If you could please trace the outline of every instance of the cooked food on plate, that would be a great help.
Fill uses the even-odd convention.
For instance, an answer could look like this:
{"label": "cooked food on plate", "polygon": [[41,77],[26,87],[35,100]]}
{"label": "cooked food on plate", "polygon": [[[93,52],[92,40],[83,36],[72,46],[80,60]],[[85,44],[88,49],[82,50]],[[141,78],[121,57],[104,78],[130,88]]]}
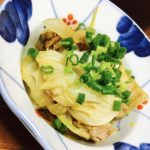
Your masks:
{"label": "cooked food on plate", "polygon": [[126,52],[126,47],[121,47],[119,42],[113,42],[108,35],[98,33],[92,26],[86,26],[82,23],[75,28],[68,27],[61,19],[49,19],[44,22],[44,28],[37,42],[34,47],[29,49],[22,59],[21,68],[23,80],[28,93],[31,99],[35,105],[38,112],[58,131],[63,134],[75,137],[80,137],[88,141],[97,142],[101,142],[112,134],[117,131],[113,126],[115,121],[124,117],[128,114],[143,100],[147,99],[147,95],[136,82],[130,70],[126,69],[123,63],[123,59]]}

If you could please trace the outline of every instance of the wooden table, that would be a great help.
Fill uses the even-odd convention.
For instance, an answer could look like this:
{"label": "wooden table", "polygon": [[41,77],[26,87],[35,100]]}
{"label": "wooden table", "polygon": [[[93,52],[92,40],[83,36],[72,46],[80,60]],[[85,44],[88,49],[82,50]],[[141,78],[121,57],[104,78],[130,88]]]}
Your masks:
{"label": "wooden table", "polygon": [[[3,101],[3,100],[0,96],[0,150],[29,150],[27,149],[34,150],[38,150],[42,149],[41,147],[30,134],[20,122],[13,114],[6,105]],[[145,1],[139,0],[111,0],[115,3],[128,13],[143,29],[147,34],[150,38],[150,15],[149,11],[150,7],[150,1],[148,0],[143,0]]]}

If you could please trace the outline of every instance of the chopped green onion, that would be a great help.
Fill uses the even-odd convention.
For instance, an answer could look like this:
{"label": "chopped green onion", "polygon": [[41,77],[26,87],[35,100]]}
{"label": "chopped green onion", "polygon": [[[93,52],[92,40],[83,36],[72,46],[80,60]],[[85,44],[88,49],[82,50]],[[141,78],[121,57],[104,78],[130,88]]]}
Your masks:
{"label": "chopped green onion", "polygon": [[119,70],[115,69],[114,72],[115,70],[115,77],[112,78],[112,82],[114,83],[119,82],[122,74],[123,73]]}
{"label": "chopped green onion", "polygon": [[113,108],[114,111],[121,111],[121,107],[122,103],[121,101],[114,101]]}
{"label": "chopped green onion", "polygon": [[117,59],[122,59],[126,53],[127,49],[125,47],[121,47],[117,52],[115,56]]}
{"label": "chopped green onion", "polygon": [[94,28],[88,27],[86,29],[87,32],[92,32],[93,34],[94,35],[96,31]]}
{"label": "chopped green onion", "polygon": [[91,77],[95,80],[99,80],[100,76],[99,72],[97,72],[94,70],[90,71],[90,73]]}
{"label": "chopped green onion", "polygon": [[106,54],[105,61],[114,63],[118,63],[120,66],[122,64],[120,60],[117,59],[112,57],[113,56],[107,55]]}
{"label": "chopped green onion", "polygon": [[108,49],[108,53],[112,55],[114,55],[115,51],[116,53],[116,48],[114,47],[109,46]]}
{"label": "chopped green onion", "polygon": [[61,120],[57,118],[58,119],[55,119],[53,123],[56,130],[63,134],[67,131],[67,127],[61,122]]}
{"label": "chopped green onion", "polygon": [[105,95],[112,94],[114,93],[114,86],[110,85],[111,86],[103,86],[102,88],[102,92],[104,95],[107,94]]}
{"label": "chopped green onion", "polygon": [[27,55],[33,58],[34,60],[36,57],[39,53],[37,49],[33,48],[29,48],[28,53],[27,51]]}
{"label": "chopped green onion", "polygon": [[93,42],[94,49],[98,48],[96,47],[99,46],[101,38],[101,36],[102,35],[98,34],[93,38],[92,42]]}
{"label": "chopped green onion", "polygon": [[95,81],[90,81],[86,84],[94,90],[98,92],[101,92],[102,90],[102,86]]}
{"label": "chopped green onion", "polygon": [[100,63],[100,65],[98,69],[98,70],[101,74],[104,70],[108,70],[109,71],[114,75],[115,73],[112,67],[112,63],[103,61]]}
{"label": "chopped green onion", "polygon": [[[78,65],[79,69],[83,69],[84,73],[80,76],[80,82],[84,83],[89,87],[92,89],[105,95],[114,95],[121,98],[122,102],[126,103],[128,100],[130,95],[128,91],[123,91],[127,89],[126,87],[122,89],[123,85],[124,84],[121,84],[120,80],[122,73],[119,69],[122,64],[121,60],[124,56],[126,52],[126,48],[122,47],[121,47],[119,42],[114,42],[110,41],[110,37],[106,35],[97,34],[96,35],[94,30],[89,30],[82,22],[76,29],[76,31],[81,29],[86,30],[86,43],[88,47],[89,52],[84,52],[80,59],[79,59],[78,55],[74,54],[74,50],[78,49],[77,48],[72,38],[71,37],[61,40],[62,46],[71,50],[69,54],[68,52],[66,58],[67,58],[66,63],[65,72],[69,73],[73,72],[73,66],[74,66]],[[79,94],[76,101],[81,104],[84,102],[85,94],[79,93]],[[80,65],[77,64],[81,63]]]}
{"label": "chopped green onion", "polygon": [[86,27],[84,23],[80,23],[75,30],[75,31],[82,30],[86,30]]}
{"label": "chopped green onion", "polygon": [[120,65],[118,62],[113,62],[114,69],[119,69]]}
{"label": "chopped green onion", "polygon": [[75,45],[72,45],[72,50],[77,50],[79,48]]}
{"label": "chopped green onion", "polygon": [[127,99],[130,97],[131,93],[131,92],[127,90],[123,92],[122,93],[122,98]]}
{"label": "chopped green onion", "polygon": [[40,71],[41,71],[46,74],[50,74],[53,73],[54,69],[53,67],[49,65],[50,66],[42,66],[40,67]]}
{"label": "chopped green onion", "polygon": [[106,54],[98,54],[97,59],[100,63],[102,61],[105,60],[106,56]]}
{"label": "chopped green onion", "polygon": [[99,62],[103,60],[107,62],[111,62],[112,60],[111,61],[111,56],[107,54],[101,53],[103,54],[98,54],[98,60]]}
{"label": "chopped green onion", "polygon": [[113,94],[118,97],[121,97],[121,93],[119,89],[115,87],[114,86]]}
{"label": "chopped green onion", "polygon": [[86,35],[86,37],[87,43],[91,43],[93,34],[92,32],[88,32],[87,30]]}
{"label": "chopped green onion", "polygon": [[104,54],[105,53],[106,55],[107,49],[106,47],[98,46],[97,45],[96,52],[98,54]]}
{"label": "chopped green onion", "polygon": [[128,104],[127,103],[131,100],[129,99],[122,99],[122,103]]}
{"label": "chopped green onion", "polygon": [[73,41],[72,37],[69,37],[61,40],[61,44],[63,47],[70,48],[70,50],[74,42]]}
{"label": "chopped green onion", "polygon": [[72,65],[74,66],[78,65],[79,61],[79,58],[77,54],[72,54],[74,55],[71,55],[69,59]]}
{"label": "chopped green onion", "polygon": [[117,59],[112,57],[112,56],[107,53],[104,54],[103,52],[102,54],[98,54],[97,60],[100,62],[104,60],[104,61],[109,62],[116,63],[117,65],[117,62],[120,66],[122,64],[120,60]]}
{"label": "chopped green onion", "polygon": [[84,53],[81,58],[80,60],[80,64],[81,62],[82,64],[88,61],[89,57],[89,53],[88,52],[84,52]]}
{"label": "chopped green onion", "polygon": [[80,76],[80,81],[83,83],[87,83],[89,80],[89,74],[84,74]]}
{"label": "chopped green onion", "polygon": [[58,118],[54,120],[54,124],[59,130],[61,127],[62,123]]}
{"label": "chopped green onion", "polygon": [[101,46],[108,47],[110,43],[110,37],[106,35],[101,35],[100,44]]}
{"label": "chopped green onion", "polygon": [[96,58],[93,54],[92,59],[92,66],[94,67],[95,66],[95,62]]}
{"label": "chopped green onion", "polygon": [[92,70],[98,71],[98,67],[94,66],[91,64],[87,64],[84,68],[84,70],[88,72]]}
{"label": "chopped green onion", "polygon": [[119,42],[115,42],[114,45],[116,49],[120,49],[120,43]]}
{"label": "chopped green onion", "polygon": [[85,94],[81,93],[79,93],[77,98],[76,101],[77,103],[82,104],[84,102],[85,98]]}
{"label": "chopped green onion", "polygon": [[122,72],[121,71],[116,69],[115,71],[116,75],[116,77],[120,79],[120,78],[122,74]]}
{"label": "chopped green onion", "polygon": [[114,56],[116,52],[120,49],[120,43],[118,42],[111,42],[108,48],[108,53],[112,55],[110,56]]}
{"label": "chopped green onion", "polygon": [[105,85],[106,85],[110,83],[112,78],[112,73],[109,71],[105,70],[102,72],[101,83]]}

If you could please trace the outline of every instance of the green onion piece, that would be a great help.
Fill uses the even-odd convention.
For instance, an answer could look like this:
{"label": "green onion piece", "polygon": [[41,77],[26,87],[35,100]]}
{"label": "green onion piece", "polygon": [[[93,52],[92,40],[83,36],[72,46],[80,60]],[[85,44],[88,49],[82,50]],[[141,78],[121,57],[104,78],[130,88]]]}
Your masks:
{"label": "green onion piece", "polygon": [[87,83],[89,80],[89,74],[84,74],[80,76],[80,81],[83,83]]}
{"label": "green onion piece", "polygon": [[98,70],[101,74],[104,70],[106,70],[110,71],[114,76],[115,74],[115,73],[112,67],[112,63],[103,61],[100,63],[100,65],[98,69]]}
{"label": "green onion piece", "polygon": [[74,46],[73,44],[71,49],[73,50],[77,50],[79,48],[75,45]]}
{"label": "green onion piece", "polygon": [[131,92],[127,90],[123,92],[122,93],[122,98],[127,99],[130,97],[131,93]]}
{"label": "green onion piece", "polygon": [[63,134],[65,134],[67,130],[67,125],[66,127],[63,123],[60,130],[60,132]]}
{"label": "green onion piece", "polygon": [[114,86],[113,94],[118,97],[121,97],[121,93],[119,89],[115,87]]}
{"label": "green onion piece", "polygon": [[105,85],[106,85],[110,83],[112,79],[112,73],[109,71],[105,70],[102,72],[101,83]]}
{"label": "green onion piece", "polygon": [[92,57],[92,65],[94,68],[95,64],[96,56],[94,54]]}
{"label": "green onion piece", "polygon": [[93,80],[94,81],[89,81],[87,84],[89,87],[98,92],[101,92],[102,90],[102,86],[95,81]]}
{"label": "green onion piece", "polygon": [[86,27],[84,23],[80,23],[75,30],[75,31],[82,30],[86,30]]}
{"label": "green onion piece", "polygon": [[102,35],[98,34],[93,38],[92,42],[93,42],[94,49],[98,48],[96,47],[99,46],[101,38],[101,36]]}
{"label": "green onion piece", "polygon": [[[92,78],[93,79],[97,81],[98,80],[99,80],[100,77],[99,72],[93,71],[94,70],[90,71],[90,75]],[[99,83],[100,82],[98,82],[98,83]]]}
{"label": "green onion piece", "polygon": [[92,32],[88,32],[87,30],[86,35],[86,37],[87,43],[91,43],[93,34]]}
{"label": "green onion piece", "polygon": [[115,58],[120,59],[122,59],[126,53],[127,49],[125,47],[121,47],[117,52],[115,56]]}
{"label": "green onion piece", "polygon": [[69,37],[61,40],[61,44],[62,46],[67,48],[71,48],[74,42],[73,41],[72,37]]}
{"label": "green onion piece", "polygon": [[81,58],[80,60],[80,64],[81,62],[82,64],[87,62],[89,58],[89,53],[88,52],[84,52],[84,53]]}
{"label": "green onion piece", "polygon": [[110,55],[114,55],[115,51],[116,53],[116,48],[114,47],[109,46],[108,48],[108,52]]}
{"label": "green onion piece", "polygon": [[115,71],[116,75],[116,77],[120,79],[120,78],[122,74],[122,72],[121,71],[116,69]]}
{"label": "green onion piece", "polygon": [[120,64],[117,62],[113,62],[113,66],[114,64],[113,68],[115,69],[119,69],[120,68]]}
{"label": "green onion piece", "polygon": [[110,37],[106,35],[101,35],[100,44],[100,45],[108,48],[108,47],[110,44]]}
{"label": "green onion piece", "polygon": [[78,65],[79,61],[79,58],[77,54],[72,54],[74,55],[71,55],[69,59],[72,65],[74,66]]}
{"label": "green onion piece", "polygon": [[27,51],[27,55],[33,58],[34,60],[36,57],[39,53],[39,51],[37,49],[33,48],[29,48],[28,53]]}
{"label": "green onion piece", "polygon": [[102,54],[107,53],[107,48],[106,47],[98,46],[97,45],[96,52],[98,54]]}
{"label": "green onion piece", "polygon": [[54,124],[59,130],[61,127],[62,123],[58,118],[54,120]]}
{"label": "green onion piece", "polygon": [[101,61],[102,61],[102,59],[106,61],[107,62],[112,62],[112,57],[110,55],[106,54],[101,53],[103,54],[98,55],[98,60]]}
{"label": "green onion piece", "polygon": [[96,31],[94,28],[88,27],[86,29],[87,32],[92,32],[94,35]]}
{"label": "green onion piece", "polygon": [[59,120],[58,118],[54,120],[53,125],[54,123],[54,128],[58,131],[63,134],[67,131],[67,127],[62,123],[60,119]]}
{"label": "green onion piece", "polygon": [[114,45],[116,49],[120,49],[120,43],[119,42],[115,42]]}
{"label": "green onion piece", "polygon": [[121,71],[116,69],[115,71],[114,69],[115,73],[115,77],[112,78],[112,82],[114,83],[119,82],[121,77],[122,73]]}
{"label": "green onion piece", "polygon": [[92,65],[92,63],[88,63],[85,67],[84,65],[84,70],[88,72],[92,70],[98,71],[98,67]]}
{"label": "green onion piece", "polygon": [[49,65],[50,66],[42,66],[40,67],[40,71],[41,71],[46,74],[50,74],[53,73],[54,69],[53,67]]}
{"label": "green onion piece", "polygon": [[129,99],[122,99],[122,103],[128,104],[127,103],[131,100]]}
{"label": "green onion piece", "polygon": [[114,92],[114,86],[110,85],[111,86],[102,86],[102,92],[104,95],[108,95],[111,94],[111,96]]}
{"label": "green onion piece", "polygon": [[114,101],[113,108],[114,111],[121,111],[121,106],[122,102],[120,101]]}
{"label": "green onion piece", "polygon": [[116,53],[120,48],[120,43],[118,42],[111,42],[108,48],[108,53],[112,55],[110,56],[114,56]]}
{"label": "green onion piece", "polygon": [[104,60],[104,61],[114,63],[118,64],[117,63],[120,65],[122,64],[121,61],[117,59],[112,57],[112,56],[107,53],[101,53],[103,54],[98,54],[97,60],[100,62]]}
{"label": "green onion piece", "polygon": [[83,104],[83,103],[85,99],[85,94],[81,93],[79,93],[77,98],[76,101],[77,103],[82,104]]}
{"label": "green onion piece", "polygon": [[101,61],[105,60],[106,56],[106,54],[98,54],[97,59],[97,61],[101,62]]}

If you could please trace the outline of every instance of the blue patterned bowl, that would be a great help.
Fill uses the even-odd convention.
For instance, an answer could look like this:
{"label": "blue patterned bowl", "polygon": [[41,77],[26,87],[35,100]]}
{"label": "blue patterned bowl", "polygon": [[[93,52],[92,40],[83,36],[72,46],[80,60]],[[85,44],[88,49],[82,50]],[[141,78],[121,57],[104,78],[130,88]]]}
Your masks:
{"label": "blue patterned bowl", "polygon": [[125,65],[132,70],[139,85],[150,95],[150,41],[144,33],[132,19],[116,6],[108,0],[84,0],[80,1],[74,0],[43,0],[45,1],[37,0],[5,0],[0,6],[0,80],[0,87],[2,96],[7,104],[14,113],[27,128],[44,149],[67,150],[111,150],[150,150],[150,136],[149,132],[150,128],[150,104],[144,105],[143,103],[144,109],[140,110],[137,109],[133,110],[131,114],[117,123],[119,130],[116,134],[112,136],[102,143],[94,145],[72,140],[59,134],[41,118],[37,116],[34,108],[25,90],[22,80],[20,69],[20,62],[23,49],[26,49],[33,46],[39,35],[42,25],[43,20],[50,18],[62,18],[67,24],[71,26],[81,22],[89,24],[93,12],[98,6],[99,10],[96,18],[95,27],[98,32],[107,34],[115,41],[119,41],[121,45],[127,47],[128,51],[124,60]]}

